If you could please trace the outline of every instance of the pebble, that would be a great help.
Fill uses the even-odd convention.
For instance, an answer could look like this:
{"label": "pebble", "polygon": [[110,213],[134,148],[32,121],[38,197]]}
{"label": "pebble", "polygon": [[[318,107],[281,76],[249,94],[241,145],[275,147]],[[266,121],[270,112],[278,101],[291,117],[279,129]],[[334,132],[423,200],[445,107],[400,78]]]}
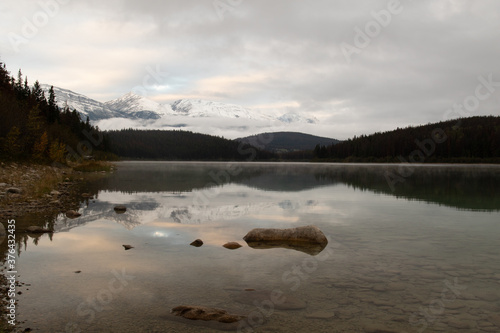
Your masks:
{"label": "pebble", "polygon": [[191,246],[200,247],[203,245],[203,241],[201,239],[197,239],[191,243],[190,244]]}
{"label": "pebble", "polygon": [[242,247],[239,243],[235,242],[229,242],[223,245],[224,248],[225,246],[225,248],[233,250]]}

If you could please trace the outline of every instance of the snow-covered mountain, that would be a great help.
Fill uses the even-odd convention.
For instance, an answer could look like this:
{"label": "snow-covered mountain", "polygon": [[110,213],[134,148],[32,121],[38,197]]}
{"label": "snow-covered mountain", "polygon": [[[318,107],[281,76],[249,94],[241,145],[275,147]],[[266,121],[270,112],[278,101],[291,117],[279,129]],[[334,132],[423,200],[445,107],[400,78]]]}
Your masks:
{"label": "snow-covered mountain", "polygon": [[[56,97],[56,101],[59,107],[62,108],[69,107],[70,110],[76,109],[83,117],[89,116],[90,120],[95,121],[102,119],[117,117],[121,117],[123,115],[108,108],[102,103],[82,95],[69,90],[56,87],[54,87],[54,92]],[[41,84],[41,87],[44,91],[46,97],[49,96],[50,85]]]}
{"label": "snow-covered mountain", "polygon": [[[254,110],[237,105],[198,99],[181,99],[169,104],[161,104],[139,95],[130,92],[117,99],[102,103],[88,97],[63,88],[54,87],[57,104],[62,108],[68,107],[79,112],[84,120],[88,116],[91,122],[103,129],[139,128],[146,129],[164,129],[181,128],[197,132],[235,137],[247,134],[269,130],[283,130],[292,126],[299,128],[305,125],[309,125],[318,123],[317,119],[296,113],[276,114],[265,113],[259,110]],[[41,85],[47,97],[50,85]],[[248,133],[240,133],[244,130]]]}
{"label": "snow-covered mountain", "polygon": [[[56,97],[56,101],[59,107],[64,108],[67,106],[71,110],[75,109],[84,117],[88,116],[90,120],[94,122],[104,119],[117,118],[140,119],[157,119],[162,116],[156,112],[160,108],[159,104],[137,95],[130,93],[125,95],[121,98],[104,103],[97,101],[78,93],[65,89],[54,87],[54,92]],[[43,83],[41,86],[44,91],[48,97],[50,86]]]}
{"label": "snow-covered mountain", "polygon": [[182,99],[183,100],[178,100],[171,104],[171,109],[178,115],[183,115],[191,117],[212,117],[235,118],[261,120],[273,120],[273,117],[254,112],[252,110],[236,105],[204,100]]}
{"label": "snow-covered mountain", "polygon": [[117,99],[106,102],[104,105],[110,109],[120,112],[125,118],[140,119],[159,119],[164,115],[173,113],[170,105],[162,105],[139,95],[130,92]]}

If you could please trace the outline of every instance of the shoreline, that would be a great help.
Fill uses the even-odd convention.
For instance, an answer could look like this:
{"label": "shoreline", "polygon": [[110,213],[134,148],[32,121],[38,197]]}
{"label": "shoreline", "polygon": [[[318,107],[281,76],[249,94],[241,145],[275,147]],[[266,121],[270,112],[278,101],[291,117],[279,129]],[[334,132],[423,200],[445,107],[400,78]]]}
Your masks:
{"label": "shoreline", "polygon": [[[21,235],[26,233],[27,228],[32,225],[43,228],[51,216],[56,216],[71,210],[78,210],[80,205],[81,189],[89,175],[96,172],[74,171],[75,167],[68,166],[61,168],[40,164],[24,162],[0,162],[0,220],[6,228],[8,220],[15,219],[29,215],[35,215],[41,217],[31,225],[16,223],[16,244],[18,244]],[[0,332],[16,332],[21,328],[17,325],[23,324],[17,321],[15,327],[7,322],[7,280],[4,274],[7,252],[7,243],[6,239],[1,243],[2,257],[2,274],[0,280],[0,299],[0,311],[1,315],[0,324]],[[16,278],[16,286],[21,283]]]}

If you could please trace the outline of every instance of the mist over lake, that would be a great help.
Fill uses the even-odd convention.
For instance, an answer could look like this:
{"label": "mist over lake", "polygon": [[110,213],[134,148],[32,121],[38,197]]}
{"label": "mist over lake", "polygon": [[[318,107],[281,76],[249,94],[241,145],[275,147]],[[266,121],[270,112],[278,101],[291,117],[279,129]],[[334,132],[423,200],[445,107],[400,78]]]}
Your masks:
{"label": "mist over lake", "polygon": [[[46,223],[56,231],[53,235],[27,236],[21,244],[18,265],[22,281],[30,286],[19,289],[19,316],[27,327],[36,327],[45,332],[217,332],[226,327],[196,321],[173,321],[170,310],[180,305],[206,306],[248,316],[240,328],[240,332],[303,332],[369,332],[381,329],[390,332],[492,331],[498,329],[498,281],[500,274],[498,243],[500,208],[500,168],[496,166],[416,165],[414,173],[391,189],[384,175],[394,165],[359,165],[284,163],[119,162],[114,173],[89,182],[81,189],[92,196],[81,200],[80,218],[70,219],[62,215]],[[289,228],[316,225],[328,237],[328,244],[320,253],[312,254],[286,247],[252,248],[241,238],[253,228]],[[221,245],[237,241],[242,248],[230,251]],[[112,209],[117,205],[126,205],[126,212],[120,215]],[[189,246],[196,238],[204,241],[201,247]],[[30,223],[31,216],[24,216],[17,224]],[[58,313],[50,320],[46,319],[48,313]],[[281,294],[283,303],[273,302]],[[124,251],[123,244],[134,246]]]}

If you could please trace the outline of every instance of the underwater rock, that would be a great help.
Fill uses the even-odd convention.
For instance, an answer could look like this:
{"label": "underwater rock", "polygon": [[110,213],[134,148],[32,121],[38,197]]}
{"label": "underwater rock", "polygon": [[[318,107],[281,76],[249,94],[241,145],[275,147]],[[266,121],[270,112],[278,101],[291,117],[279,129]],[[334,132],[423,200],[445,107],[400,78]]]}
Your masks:
{"label": "underwater rock", "polygon": [[187,324],[192,325],[210,328],[218,330],[229,331],[235,331],[239,328],[246,316],[235,314],[230,314],[225,310],[199,306],[189,306],[181,305],[172,309],[170,314],[165,319],[173,320]]}
{"label": "underwater rock", "polygon": [[50,229],[44,228],[37,226],[31,226],[26,229],[26,232],[33,233],[51,233],[52,231]]}
{"label": "underwater rock", "polygon": [[125,213],[127,209],[126,206],[122,205],[118,205],[114,207],[114,211],[119,214]]}
{"label": "underwater rock", "polygon": [[277,309],[284,310],[298,310],[306,308],[307,304],[303,301],[291,295],[286,294],[279,290],[265,291],[267,290],[256,290],[247,288],[247,289],[237,292],[233,294],[234,299],[238,302],[244,304],[252,305],[257,304],[261,304],[264,302],[272,302],[273,306]]}

